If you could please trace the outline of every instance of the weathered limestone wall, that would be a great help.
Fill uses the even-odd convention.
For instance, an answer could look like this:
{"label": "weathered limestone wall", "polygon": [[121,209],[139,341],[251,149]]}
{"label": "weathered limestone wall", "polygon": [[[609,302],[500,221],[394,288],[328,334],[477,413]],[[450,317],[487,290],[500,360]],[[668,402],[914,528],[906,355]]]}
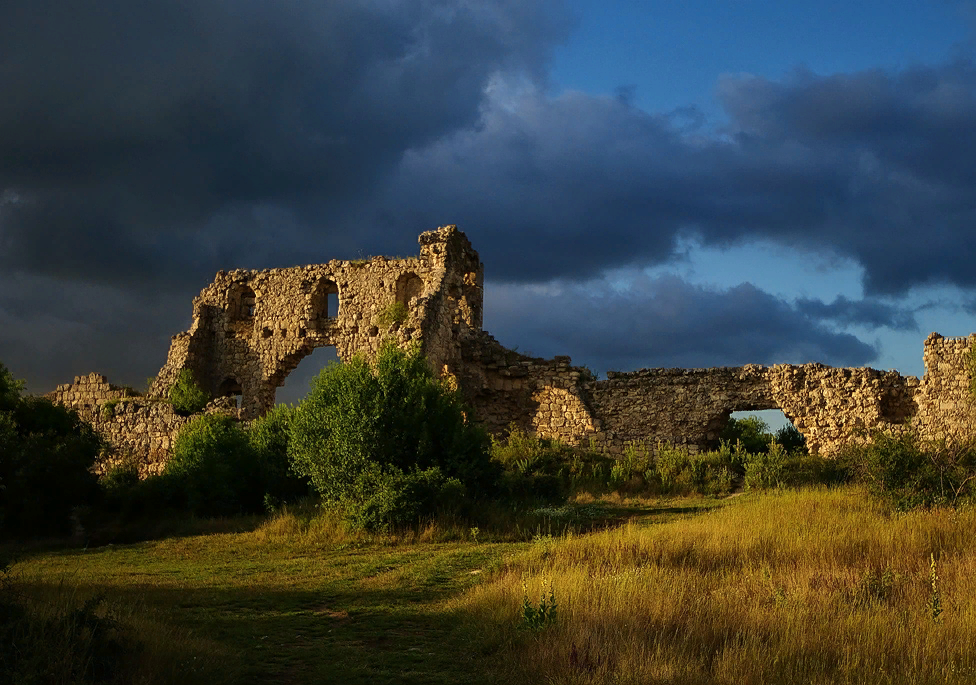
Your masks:
{"label": "weathered limestone wall", "polygon": [[[420,235],[420,257],[395,260],[383,257],[354,261],[334,260],[324,264],[282,269],[221,271],[193,302],[193,322],[189,331],[173,337],[168,359],[150,390],[150,397],[164,397],[183,369],[190,369],[201,386],[215,396],[242,395],[242,418],[258,417],[273,405],[276,390],[304,357],[320,346],[334,346],[340,359],[347,360],[357,354],[374,355],[383,341],[392,340],[403,346],[416,340],[436,370],[453,374],[460,359],[459,340],[482,327],[483,267],[466,237],[452,225]],[[397,302],[405,308],[404,320],[393,319],[391,307]]]}
{"label": "weathered limestone wall", "polygon": [[[970,396],[966,357],[976,337],[947,339],[933,333],[925,342],[925,376],[921,379],[867,368],[845,369],[814,364],[692,369],[645,369],[628,373],[609,373],[606,380],[596,381],[585,368],[573,367],[569,357],[531,358],[505,348],[482,329],[483,266],[467,238],[453,225],[420,235],[419,257],[339,261],[287,269],[222,271],[194,300],[191,329],[173,338],[167,360],[145,398],[132,398],[132,391],[114,386],[95,373],[51,393],[54,400],[77,409],[122,452],[135,456],[149,473],[160,470],[177,431],[187,422],[162,400],[183,369],[191,369],[200,384],[218,399],[208,410],[238,413],[243,420],[260,416],[274,403],[275,391],[300,361],[318,347],[332,345],[342,360],[359,354],[371,357],[387,339],[401,345],[419,343],[435,370],[458,385],[478,421],[493,433],[503,436],[511,424],[539,435],[619,453],[630,443],[684,445],[692,451],[714,446],[732,411],[780,408],[805,436],[812,451],[835,455],[846,443],[866,440],[874,430],[916,430],[925,437],[950,439],[974,434],[976,406]],[[123,399],[110,414],[101,410],[107,401]],[[391,316],[394,304],[401,306],[401,320]],[[239,413],[230,396],[242,397]]]}
{"label": "weathered limestone wall", "polygon": [[462,346],[462,360],[460,386],[477,419],[493,434],[504,435],[511,424],[545,438],[557,438],[575,445],[582,437],[600,430],[600,425],[589,408],[582,382],[590,377],[586,370],[570,366],[570,358],[558,356],[551,360],[527,357],[505,348],[486,333],[467,338]]}
{"label": "weathered limestone wall", "polygon": [[134,461],[143,477],[161,472],[175,437],[189,419],[176,414],[168,402],[145,400],[130,389],[109,384],[105,377],[95,373],[75,378],[75,383],[58,386],[47,398],[76,410],[82,418],[90,423],[112,448],[112,452],[100,465],[100,469],[123,459]]}
{"label": "weathered limestone wall", "polygon": [[609,373],[606,381],[589,380],[584,369],[571,367],[568,356],[549,361],[505,356],[503,347],[491,356],[465,359],[469,365],[467,380],[470,388],[471,366],[484,366],[481,389],[472,402],[479,419],[494,433],[501,434],[510,422],[543,436],[560,438],[573,444],[584,442],[617,455],[629,444],[642,443],[653,448],[658,442],[679,445],[695,451],[715,446],[731,412],[780,408],[805,436],[812,451],[833,455],[846,443],[865,439],[873,429],[902,429],[915,413],[913,400],[918,380],[872,369],[838,369],[817,364],[731,367],[706,369],[648,369],[627,373]]}
{"label": "weathered limestone wall", "polygon": [[933,332],[926,340],[924,351],[925,371],[916,396],[917,413],[914,426],[924,438],[936,440],[957,440],[976,436],[976,403],[969,392],[970,378],[966,360],[972,345],[976,343],[976,334],[959,338],[946,338]]}

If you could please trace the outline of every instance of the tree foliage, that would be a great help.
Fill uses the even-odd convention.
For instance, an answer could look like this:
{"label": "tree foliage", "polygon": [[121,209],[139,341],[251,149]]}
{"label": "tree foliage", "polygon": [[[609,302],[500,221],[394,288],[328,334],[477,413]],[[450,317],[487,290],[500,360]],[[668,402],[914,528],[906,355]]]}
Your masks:
{"label": "tree foliage", "polygon": [[[490,461],[488,435],[467,419],[459,395],[437,379],[417,346],[406,352],[389,343],[380,350],[373,365],[361,358],[326,367],[314,381],[311,392],[296,409],[291,423],[289,453],[294,471],[308,477],[316,491],[326,500],[341,502],[352,508],[364,506],[373,492],[402,490],[407,486],[428,492],[445,487],[454,493],[458,487],[480,490],[494,485],[498,467]],[[400,522],[405,518],[384,503],[376,506],[388,514],[367,517],[371,527]],[[429,511],[432,502],[428,501],[421,509]],[[406,518],[415,518],[424,512],[417,511]]]}
{"label": "tree foliage", "polygon": [[74,507],[90,503],[97,494],[97,480],[91,469],[101,450],[102,441],[89,424],[81,420],[77,413],[45,399],[21,395],[23,384],[13,378],[5,366],[0,363],[0,522],[6,535],[59,534],[69,530],[71,512]]}
{"label": "tree foliage", "polygon": [[244,512],[259,511],[263,504],[264,489],[259,462],[246,434],[234,419],[220,414],[208,414],[194,419],[182,429],[174,442],[170,459],[167,463],[163,475],[181,495],[187,508],[195,514],[205,516],[229,515]]}

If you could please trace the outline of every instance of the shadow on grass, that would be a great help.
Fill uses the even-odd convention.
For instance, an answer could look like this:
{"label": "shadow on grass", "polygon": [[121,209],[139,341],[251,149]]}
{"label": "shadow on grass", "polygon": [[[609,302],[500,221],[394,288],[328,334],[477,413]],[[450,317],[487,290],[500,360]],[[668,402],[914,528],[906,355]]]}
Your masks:
{"label": "shadow on grass", "polygon": [[[260,586],[251,588],[197,589],[105,586],[97,583],[75,585],[79,595],[102,595],[115,604],[137,606],[159,623],[204,635],[233,657],[233,683],[489,683],[487,656],[475,649],[477,637],[459,616],[441,608],[438,601],[463,592],[463,586],[436,582],[406,583],[402,587],[365,588],[359,583],[323,583],[319,589],[279,591]],[[58,591],[59,584],[31,583],[27,589],[35,595]]]}

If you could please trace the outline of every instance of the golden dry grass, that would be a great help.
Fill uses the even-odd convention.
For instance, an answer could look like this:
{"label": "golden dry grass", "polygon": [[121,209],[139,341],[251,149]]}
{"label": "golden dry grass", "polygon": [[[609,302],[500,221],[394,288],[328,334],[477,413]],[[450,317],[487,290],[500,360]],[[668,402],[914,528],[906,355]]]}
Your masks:
{"label": "golden dry grass", "polygon": [[[868,500],[863,490],[849,489],[751,494],[709,514],[655,526],[632,523],[600,533],[555,540],[542,540],[527,552],[509,559],[498,573],[453,602],[453,607],[480,627],[484,648],[500,651],[498,678],[515,682],[590,683],[972,683],[976,675],[976,511],[937,511],[890,515]],[[552,583],[558,605],[556,621],[538,632],[515,629],[525,582],[530,600],[537,600],[545,579]],[[939,579],[934,594],[929,560],[935,557]],[[936,596],[943,613],[933,617]]]}

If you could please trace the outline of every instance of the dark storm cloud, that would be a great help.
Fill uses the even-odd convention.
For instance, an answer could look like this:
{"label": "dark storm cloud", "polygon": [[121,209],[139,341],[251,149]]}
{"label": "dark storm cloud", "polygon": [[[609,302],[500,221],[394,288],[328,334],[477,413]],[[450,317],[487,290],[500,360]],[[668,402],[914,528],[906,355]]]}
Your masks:
{"label": "dark storm cloud", "polygon": [[541,77],[546,54],[567,29],[555,2],[544,0],[349,2],[234,0],[164,0],[147,4],[116,0],[18,0],[4,5],[0,33],[0,192],[20,200],[0,214],[1,267],[129,282],[154,275],[154,269],[195,268],[191,254],[212,266],[216,242],[237,257],[249,252],[247,233],[234,237],[214,230],[213,217],[275,203],[297,212],[306,232],[313,215],[318,226],[328,225],[348,203],[366,199],[372,186],[393,170],[404,150],[476,122],[488,77],[501,69]]}
{"label": "dark storm cloud", "polygon": [[876,358],[878,350],[855,337],[829,328],[800,309],[747,283],[723,291],[690,284],[674,276],[652,278],[641,275],[630,280],[624,289],[607,280],[542,286],[499,286],[486,296],[485,324],[503,344],[516,345],[524,353],[545,356],[571,353],[576,363],[586,364],[595,370],[630,370],[642,367],[702,367],[759,363],[795,363],[818,362],[842,366],[860,366]]}
{"label": "dark storm cloud", "polygon": [[164,363],[171,335],[189,327],[192,309],[190,302],[195,293],[192,288],[174,288],[148,295],[100,285],[70,284],[50,277],[21,274],[2,274],[0,278],[0,360],[19,378],[26,378],[31,392],[46,392],[78,375],[96,371],[110,375],[111,382],[144,388],[146,377],[155,374]]}
{"label": "dark storm cloud", "polygon": [[479,128],[463,131],[409,154],[386,202],[415,226],[453,219],[477,236],[495,275],[514,281],[590,277],[611,266],[668,261],[680,236],[692,234],[705,244],[720,246],[762,240],[852,258],[863,266],[869,293],[900,294],[916,285],[950,282],[966,288],[976,286],[976,238],[976,68],[967,60],[936,67],[918,67],[899,72],[874,71],[825,77],[803,72],[779,82],[750,77],[725,77],[718,94],[731,120],[719,137],[702,134],[697,126],[688,127],[682,112],[656,116],[631,107],[625,100],[568,93],[554,100],[532,90],[494,99]]}
{"label": "dark storm cloud", "polygon": [[829,304],[816,299],[802,298],[797,300],[796,309],[805,315],[814,319],[833,322],[843,326],[858,325],[874,328],[884,327],[904,331],[919,331],[918,324],[912,312],[892,305],[872,300],[853,301],[841,295]]}
{"label": "dark storm cloud", "polygon": [[191,298],[218,268],[278,266],[374,253],[415,254],[417,233],[447,223],[460,223],[482,255],[489,278],[514,283],[562,282],[560,295],[509,286],[487,297],[495,315],[486,322],[508,341],[541,354],[573,353],[595,366],[699,365],[812,360],[855,365],[874,358],[875,348],[829,326],[853,324],[903,329],[915,324],[910,315],[872,300],[786,303],[750,285],[715,292],[674,279],[639,280],[626,290],[594,285],[609,268],[667,263],[687,238],[714,247],[763,240],[856,260],[864,268],[868,294],[901,294],[915,285],[946,281],[967,289],[976,285],[976,183],[976,70],[971,63],[827,76],[799,72],[781,82],[749,77],[726,77],[717,91],[730,120],[725,131],[712,135],[694,106],[655,116],[636,109],[629,85],[612,97],[545,93],[546,59],[568,29],[558,0],[430,0],[323,2],[316,0],[160,0],[152,3],[82,0],[17,0],[4,4],[0,26],[0,359],[43,387],[95,368],[130,384],[157,370],[164,360],[168,336],[186,327]]}

